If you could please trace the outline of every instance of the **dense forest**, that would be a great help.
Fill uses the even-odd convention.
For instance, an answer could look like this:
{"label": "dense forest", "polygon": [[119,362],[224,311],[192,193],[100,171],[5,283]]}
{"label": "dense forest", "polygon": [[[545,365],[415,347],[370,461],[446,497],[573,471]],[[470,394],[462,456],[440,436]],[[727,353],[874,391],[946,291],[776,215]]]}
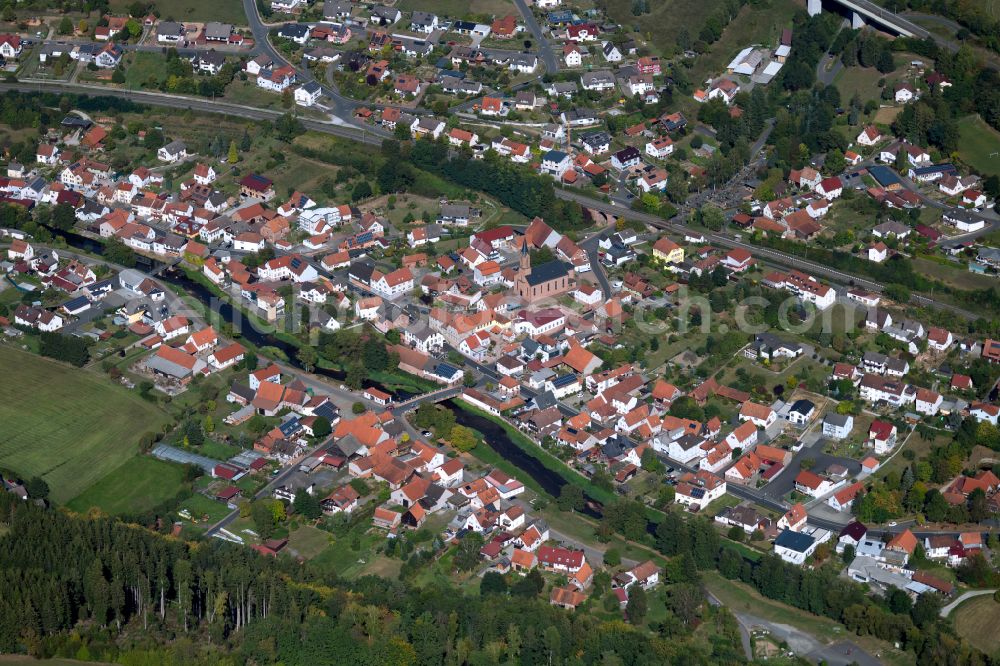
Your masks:
{"label": "dense forest", "polygon": [[132,664],[284,663],[289,664],[494,664],[503,662],[527,664],[603,664],[605,655],[615,655],[614,664],[652,664],[672,663],[684,653],[691,664],[739,663],[738,639],[720,646],[720,650],[695,649],[683,640],[653,634],[620,621],[603,621],[584,613],[566,613],[536,596],[508,595],[502,588],[474,598],[444,586],[411,589],[402,583],[368,576],[350,584],[309,572],[293,562],[262,557],[252,550],[217,541],[191,544],[104,517],[84,519],[45,509],[4,494],[0,499],[5,534],[0,539],[0,651],[81,657]]}
{"label": "dense forest", "polygon": [[[656,531],[655,545],[670,558],[665,574],[668,604],[667,619],[649,624],[602,619],[587,611],[567,612],[549,605],[531,586],[516,585],[509,591],[495,574],[476,597],[440,584],[422,587],[370,576],[349,583],[286,559],[273,559],[225,542],[189,543],[103,516],[82,518],[4,495],[0,496],[0,651],[94,659],[129,664],[240,664],[244,663],[325,664],[735,664],[743,661],[732,615],[706,605],[699,583],[702,570],[716,569],[725,577],[747,583],[765,596],[843,622],[850,631],[901,643],[923,664],[989,664],[989,659],[960,642],[938,618],[939,597],[927,594],[913,606],[868,597],[861,586],[836,576],[835,568],[799,569],[768,555],[754,563],[724,544],[708,519],[688,520],[672,512]],[[623,500],[609,508],[602,528],[633,536],[645,530],[644,508]],[[716,638],[708,642],[691,640],[696,627],[711,619]]]}

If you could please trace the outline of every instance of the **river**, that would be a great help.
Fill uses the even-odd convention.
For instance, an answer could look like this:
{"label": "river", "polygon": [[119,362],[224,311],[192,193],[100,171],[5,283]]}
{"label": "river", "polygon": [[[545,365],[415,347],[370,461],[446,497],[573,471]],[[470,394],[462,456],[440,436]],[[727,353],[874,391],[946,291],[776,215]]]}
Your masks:
{"label": "river", "polygon": [[[204,285],[189,278],[183,271],[167,269],[157,279],[178,287],[210,309],[217,316],[230,325],[248,342],[258,348],[272,347],[282,352],[290,364],[299,369],[340,382],[346,378],[346,373],[341,370],[317,367],[310,371],[303,367],[297,357],[298,348],[268,332],[259,330],[248,317],[228,302],[220,298]],[[104,248],[102,244],[86,236],[73,232],[67,232],[51,229],[52,233],[64,239],[69,246],[92,254],[103,255]],[[377,388],[391,394],[397,401],[405,401],[415,394],[399,389],[391,389],[376,381],[365,379],[365,386]],[[137,255],[137,268],[149,272],[159,267],[161,263],[141,255]]]}
{"label": "river", "polygon": [[[530,455],[512,441],[505,429],[493,421],[483,416],[458,407],[452,399],[440,403],[455,415],[457,424],[474,429],[482,434],[486,444],[502,457],[530,476],[545,492],[553,497],[559,497],[562,488],[567,482],[557,473],[545,467],[539,459]],[[600,503],[589,498],[582,513],[596,519],[601,519]]]}
{"label": "river", "polygon": [[[458,424],[475,429],[483,434],[485,442],[502,457],[529,476],[547,493],[553,497],[558,497],[562,488],[567,482],[557,473],[545,467],[539,459],[530,455],[512,441],[504,428],[488,418],[457,407],[451,399],[441,403],[453,412]],[[159,279],[182,289],[188,294],[208,306],[222,319],[240,330],[242,337],[257,347],[273,347],[284,353],[295,367],[303,369],[297,358],[297,347],[257,328],[239,311],[227,302],[219,298],[204,285],[191,279],[181,271],[167,269]],[[103,255],[103,245],[85,236],[76,233],[52,231],[62,237],[72,247],[99,255]],[[589,496],[582,513],[594,519],[601,519],[602,504]],[[311,372],[341,382],[345,377],[344,371],[316,368]],[[397,400],[405,400],[413,395],[401,390],[392,391],[377,382],[366,380],[366,386],[373,386],[392,393]],[[149,271],[153,270],[159,265],[155,261],[140,255],[137,260],[140,268]],[[655,534],[656,523],[647,520],[647,532]]]}

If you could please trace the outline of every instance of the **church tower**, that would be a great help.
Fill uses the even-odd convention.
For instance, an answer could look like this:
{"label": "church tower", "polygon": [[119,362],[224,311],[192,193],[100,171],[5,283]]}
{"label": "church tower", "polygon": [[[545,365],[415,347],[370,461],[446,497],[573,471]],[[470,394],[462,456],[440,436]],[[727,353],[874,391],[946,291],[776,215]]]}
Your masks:
{"label": "church tower", "polygon": [[527,238],[523,236],[522,241],[521,252],[519,268],[519,272],[522,277],[530,273],[531,267],[529,251]]}

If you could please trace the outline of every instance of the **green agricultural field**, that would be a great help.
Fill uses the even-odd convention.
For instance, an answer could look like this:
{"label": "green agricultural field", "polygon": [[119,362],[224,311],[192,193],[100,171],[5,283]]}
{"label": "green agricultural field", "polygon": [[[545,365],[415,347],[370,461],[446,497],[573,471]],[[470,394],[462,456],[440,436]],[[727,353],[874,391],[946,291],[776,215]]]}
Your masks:
{"label": "green agricultural field", "polygon": [[[155,4],[159,16],[165,19],[187,22],[199,22],[218,21],[241,26],[248,25],[241,0],[215,0],[211,2],[202,2],[198,0],[158,0]],[[133,0],[110,0],[110,9],[113,14],[127,14]]]}
{"label": "green agricultural field", "polygon": [[180,465],[164,461],[148,456],[137,456],[128,460],[112,472],[88,488],[67,504],[70,509],[83,512],[95,507],[109,514],[132,514],[148,510],[174,497],[183,484],[184,469]]}
{"label": "green agricultural field", "polygon": [[988,654],[995,654],[1000,648],[1000,634],[997,633],[996,628],[1000,622],[1000,604],[993,600],[992,595],[986,595],[973,598],[961,604],[951,615],[954,620],[955,627],[959,635],[966,639],[974,646]]}
{"label": "green agricultural field", "polygon": [[108,664],[108,662],[82,661],[74,659],[55,658],[39,660],[27,655],[16,655],[13,654],[0,656],[0,664],[26,664],[32,666],[77,666],[82,664],[86,664],[90,666],[100,666],[104,664]]}
{"label": "green agricultural field", "polygon": [[960,148],[958,152],[962,160],[977,170],[986,175],[1000,174],[1000,132],[987,125],[979,115],[972,115],[961,119],[958,123],[960,137],[959,144]]}
{"label": "green agricultural field", "polygon": [[519,16],[511,0],[403,0],[396,6],[404,13],[411,12],[415,10],[421,10],[437,14],[444,17],[459,18],[469,15],[495,15],[499,16],[509,14]]}
{"label": "green agricultural field", "polygon": [[138,439],[142,433],[160,428],[168,418],[165,413],[137,395],[98,376],[8,347],[0,347],[0,364],[5,379],[0,388],[0,465],[25,476],[41,475],[50,486],[53,500],[60,503],[66,502],[114,471],[138,452]]}

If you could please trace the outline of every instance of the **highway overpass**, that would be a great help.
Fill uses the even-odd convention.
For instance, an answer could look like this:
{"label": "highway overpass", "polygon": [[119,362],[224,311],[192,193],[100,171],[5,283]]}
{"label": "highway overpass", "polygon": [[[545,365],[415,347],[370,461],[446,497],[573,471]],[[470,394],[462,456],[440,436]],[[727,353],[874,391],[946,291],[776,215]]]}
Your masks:
{"label": "highway overpass", "polygon": [[[852,27],[859,28],[869,23],[874,24],[879,28],[899,35],[924,39],[931,37],[930,33],[925,29],[902,17],[867,0],[825,0],[826,4],[831,7],[836,5],[839,10],[849,12],[852,20]],[[810,16],[815,16],[822,11],[824,0],[807,0],[807,9]]]}

